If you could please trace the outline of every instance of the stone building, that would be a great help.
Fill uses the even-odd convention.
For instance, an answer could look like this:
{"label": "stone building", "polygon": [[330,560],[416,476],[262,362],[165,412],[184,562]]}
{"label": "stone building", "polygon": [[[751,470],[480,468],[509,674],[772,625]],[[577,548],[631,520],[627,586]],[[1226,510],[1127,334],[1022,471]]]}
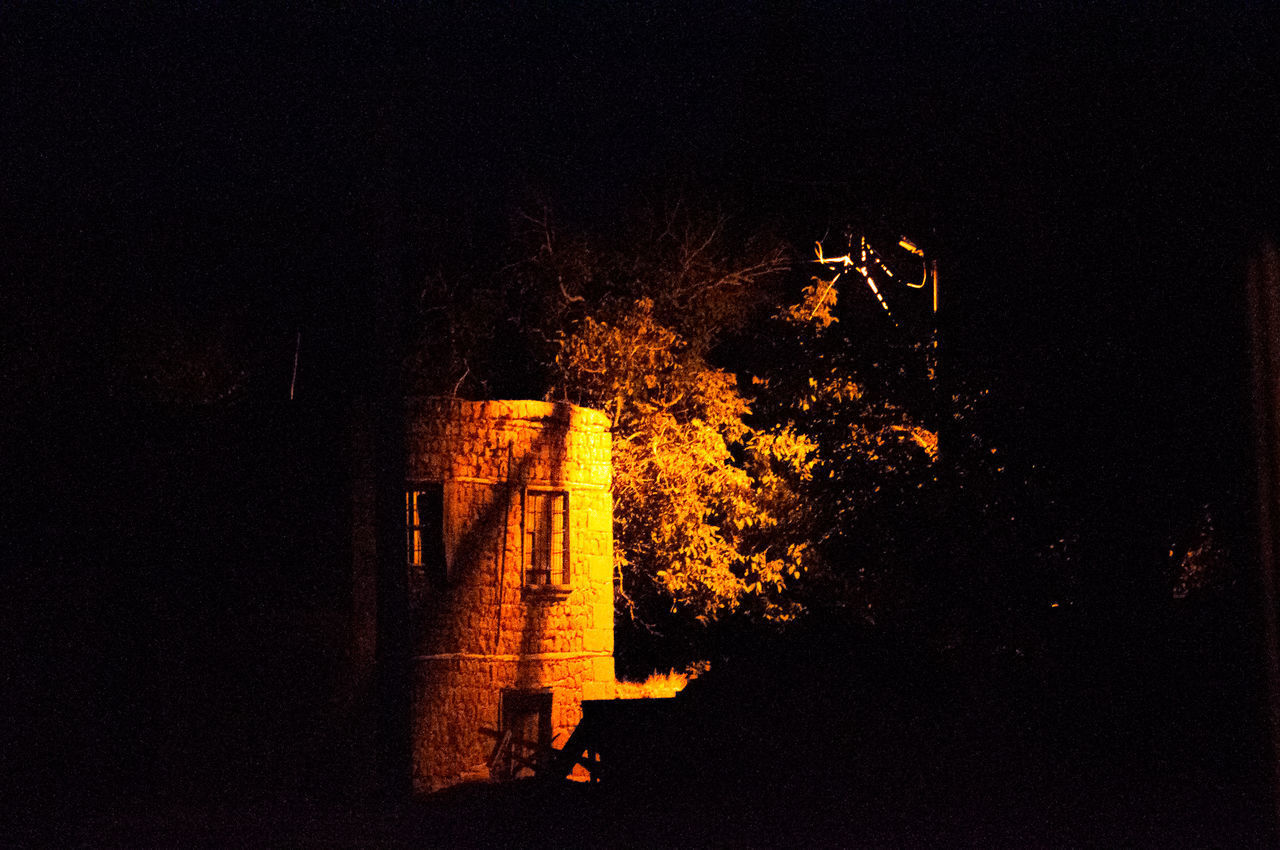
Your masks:
{"label": "stone building", "polygon": [[541,744],[563,745],[580,719],[582,700],[612,698],[614,685],[610,422],[604,414],[567,404],[530,401],[466,401],[430,397],[409,402],[406,510],[413,665],[413,766],[415,787],[424,791],[520,768],[489,759],[502,735]]}

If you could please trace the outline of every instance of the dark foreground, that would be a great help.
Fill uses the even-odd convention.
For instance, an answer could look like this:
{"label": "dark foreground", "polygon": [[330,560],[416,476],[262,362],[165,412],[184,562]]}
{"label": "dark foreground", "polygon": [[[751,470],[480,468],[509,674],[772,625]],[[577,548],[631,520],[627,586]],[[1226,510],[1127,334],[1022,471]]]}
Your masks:
{"label": "dark foreground", "polygon": [[1247,798],[1259,789],[1203,785],[1135,775],[1126,776],[1058,777],[1054,800],[1022,787],[982,800],[976,790],[934,798],[925,786],[895,802],[880,795],[860,798],[837,784],[811,785],[780,796],[749,795],[739,800],[702,794],[676,799],[667,796],[634,798],[579,784],[522,781],[506,786],[467,785],[398,807],[356,806],[297,801],[161,808],[134,806],[56,824],[33,825],[12,836],[14,846],[109,847],[348,847],[737,846],[952,847],[1273,847],[1275,837]]}
{"label": "dark foreground", "polygon": [[613,846],[1272,847],[1277,841],[1270,813],[1269,758],[1251,666],[1234,667],[1189,645],[1148,645],[1129,662],[1111,646],[1072,642],[1070,653],[1041,650],[1031,662],[1026,651],[987,648],[979,655],[918,649],[860,634],[822,632],[727,660],[687,688],[667,722],[642,733],[638,761],[613,782],[596,785],[531,781],[463,786],[394,806],[355,803],[337,793],[192,798],[144,797],[85,808],[19,812],[5,845],[112,847]]}

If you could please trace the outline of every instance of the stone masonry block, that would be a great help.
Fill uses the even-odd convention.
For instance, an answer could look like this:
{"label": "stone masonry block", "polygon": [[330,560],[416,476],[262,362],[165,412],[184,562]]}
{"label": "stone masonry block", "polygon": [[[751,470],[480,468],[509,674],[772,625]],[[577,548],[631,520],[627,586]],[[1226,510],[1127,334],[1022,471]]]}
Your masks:
{"label": "stone masonry block", "polygon": [[615,683],[612,681],[588,681],[583,683],[582,700],[592,700],[613,699],[615,694]]}
{"label": "stone masonry block", "polygon": [[592,664],[591,677],[593,681],[600,682],[614,682],[616,678],[614,660],[612,656],[599,656],[592,659]]}

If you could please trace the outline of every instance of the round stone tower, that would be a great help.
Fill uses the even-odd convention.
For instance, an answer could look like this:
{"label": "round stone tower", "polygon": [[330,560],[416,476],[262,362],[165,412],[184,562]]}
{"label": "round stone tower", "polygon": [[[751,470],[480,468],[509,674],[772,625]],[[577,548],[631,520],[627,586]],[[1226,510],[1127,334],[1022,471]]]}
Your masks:
{"label": "round stone tower", "polygon": [[470,402],[430,397],[409,402],[406,510],[414,649],[413,755],[415,787],[430,791],[462,780],[520,774],[548,745],[562,746],[581,717],[582,699],[609,699],[613,694],[613,580],[610,422],[603,413],[566,404],[530,401]]}

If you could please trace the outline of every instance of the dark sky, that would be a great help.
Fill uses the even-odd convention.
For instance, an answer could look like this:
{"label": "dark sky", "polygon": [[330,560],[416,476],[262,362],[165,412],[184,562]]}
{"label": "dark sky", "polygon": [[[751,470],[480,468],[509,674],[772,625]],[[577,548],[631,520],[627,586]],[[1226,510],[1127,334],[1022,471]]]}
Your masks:
{"label": "dark sky", "polygon": [[[573,218],[607,217],[671,179],[691,179],[784,220],[807,240],[853,221],[908,232],[941,257],[951,351],[999,390],[994,427],[1029,456],[1067,468],[1084,499],[1118,489],[1127,501],[1150,485],[1175,501],[1199,501],[1238,481],[1242,400],[1240,271],[1249,240],[1274,221],[1275,16],[1264,3],[1213,3],[1171,12],[1129,4],[648,3],[625,9],[517,2],[505,4],[436,4],[344,14],[233,13],[200,8],[141,13],[6,9],[5,248],[12,276],[6,376],[22,392],[40,391],[35,373],[79,370],[66,350],[120,355],[156,321],[194,324],[242,305],[267,337],[283,341],[324,311],[335,289],[360,278],[365,238],[380,226],[368,211],[390,197],[423,242],[463,253],[489,250],[512,206],[544,198]],[[392,191],[377,182],[388,155],[396,178]]]}

